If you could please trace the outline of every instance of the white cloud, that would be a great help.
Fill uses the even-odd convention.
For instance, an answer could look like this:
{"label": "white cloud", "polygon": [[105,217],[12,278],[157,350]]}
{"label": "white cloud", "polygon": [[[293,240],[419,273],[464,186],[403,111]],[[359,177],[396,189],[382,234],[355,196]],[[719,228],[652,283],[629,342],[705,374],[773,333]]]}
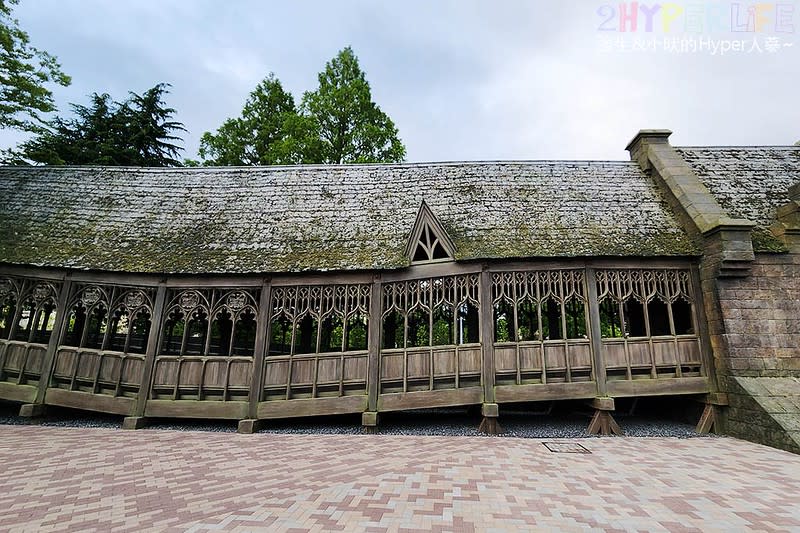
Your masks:
{"label": "white cloud", "polygon": [[[223,3],[201,0],[190,2],[178,0],[119,2],[95,0],[40,0],[22,3],[15,12],[36,46],[55,53],[75,82],[72,87],[54,91],[63,112],[69,102],[85,102],[89,92],[109,92],[119,100],[130,90],[140,92],[163,80],[174,85],[168,102],[190,131],[186,139],[187,156],[194,156],[200,135],[239,111],[249,91],[271,70],[296,97],[315,87],[317,74],[338,49],[352,44],[371,83],[375,99],[397,124],[411,160],[569,158],[625,158],[624,146],[639,128],[668,127],[675,131],[673,141],[679,144],[791,144],[799,138],[800,110],[795,97],[800,78],[800,37],[789,35],[795,46],[774,54],[741,54],[737,56],[677,55],[662,52],[599,52],[596,7],[601,2],[455,1],[376,2],[368,0],[269,2],[250,0]],[[0,131],[0,148],[17,142],[19,134]]]}

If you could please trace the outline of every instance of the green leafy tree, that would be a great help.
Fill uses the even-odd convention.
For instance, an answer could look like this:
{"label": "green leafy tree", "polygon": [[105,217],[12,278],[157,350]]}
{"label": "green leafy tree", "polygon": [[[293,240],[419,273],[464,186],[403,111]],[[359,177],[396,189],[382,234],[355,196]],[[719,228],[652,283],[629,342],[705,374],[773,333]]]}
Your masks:
{"label": "green leafy tree", "polygon": [[318,144],[314,143],[319,151],[319,163],[334,163],[401,162],[405,157],[405,148],[398,136],[398,131],[393,122],[372,99],[371,89],[352,49],[348,46],[334,58],[318,76],[319,86],[315,91],[303,94],[302,112],[313,120],[318,138]]}
{"label": "green leafy tree", "polygon": [[183,139],[173,133],[186,131],[183,124],[172,119],[176,112],[175,108],[165,107],[164,96],[169,94],[169,84],[160,83],[140,95],[131,92],[128,101],[120,107],[125,118],[123,131],[127,130],[129,134],[121,140],[121,145],[133,150],[133,158],[139,160],[139,165],[146,166],[180,166],[182,162],[178,159],[183,148],[174,143]]}
{"label": "green leafy tree", "polygon": [[226,120],[215,133],[205,132],[201,137],[199,153],[204,165],[232,165],[236,166],[257,165],[265,165],[300,162],[297,155],[303,144],[294,140],[293,135],[301,135],[305,126],[298,119],[293,96],[284,90],[279,80],[271,72],[250,94],[245,104],[240,117]]}
{"label": "green leafy tree", "polygon": [[0,0],[0,128],[9,128],[35,132],[40,131],[43,123],[41,114],[56,111],[52,93],[45,85],[51,83],[67,87],[71,81],[70,77],[64,74],[55,57],[32,46],[28,34],[19,27],[18,21],[11,16],[12,6],[18,4],[18,0]]}
{"label": "green leafy tree", "polygon": [[49,122],[49,128],[21,146],[18,160],[51,165],[161,166],[180,166],[179,156],[182,148],[174,143],[181,138],[174,133],[186,130],[181,123],[172,120],[175,110],[166,106],[163,100],[168,91],[169,85],[161,83],[148,90],[141,95],[131,92],[127,101],[120,103],[115,101],[107,94],[91,94],[89,107],[72,103],[74,116],[71,120],[58,117]]}
{"label": "green leafy tree", "polygon": [[226,120],[215,133],[205,132],[201,139],[199,154],[205,165],[327,164],[378,162],[401,162],[405,156],[405,148],[398,137],[398,131],[391,119],[372,100],[370,87],[353,51],[348,47],[341,51],[318,76],[320,86],[314,91],[304,93],[301,108],[297,109],[292,95],[284,90],[279,80],[272,74],[262,81],[250,95],[240,117]]}

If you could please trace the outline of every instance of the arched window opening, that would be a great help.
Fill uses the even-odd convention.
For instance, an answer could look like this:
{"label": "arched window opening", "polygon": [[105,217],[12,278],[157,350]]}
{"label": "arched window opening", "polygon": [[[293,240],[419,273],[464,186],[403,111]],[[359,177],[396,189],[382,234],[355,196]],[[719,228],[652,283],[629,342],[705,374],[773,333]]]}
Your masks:
{"label": "arched window opening", "polygon": [[452,305],[444,304],[439,306],[434,310],[433,319],[432,340],[431,344],[434,346],[449,345],[454,344],[454,315]]}
{"label": "arched window opening", "polygon": [[679,298],[671,304],[672,306],[673,321],[676,335],[691,335],[696,334],[693,323],[693,318],[692,305],[683,298]]}
{"label": "arched window opening", "polygon": [[404,318],[403,314],[396,310],[392,310],[384,316],[383,321],[382,349],[392,349],[403,348],[405,345]]}
{"label": "arched window opening", "polygon": [[270,329],[270,336],[269,355],[287,355],[291,354],[292,335],[292,323],[283,313],[271,320]]}
{"label": "arched window opening", "polygon": [[257,326],[255,313],[249,307],[239,314],[234,327],[232,355],[241,356],[253,356],[255,347],[256,327]]}
{"label": "arched window opening", "polygon": [[28,341],[30,338],[33,325],[35,319],[34,315],[36,311],[36,303],[32,300],[26,300],[23,304],[20,312],[14,337],[14,340],[21,341]]}
{"label": "arched window opening", "polygon": [[568,299],[565,305],[565,314],[567,333],[566,337],[569,339],[575,339],[588,338],[586,323],[586,316],[585,303],[576,297]]}
{"label": "arched window opening", "polygon": [[368,349],[368,319],[366,315],[360,313],[356,313],[349,318],[347,322],[346,335],[346,350],[351,351],[363,351]]}
{"label": "arched window opening", "polygon": [[295,331],[294,354],[307,354],[316,353],[319,324],[317,319],[306,313],[297,323],[295,327]]}
{"label": "arched window opening", "polygon": [[86,320],[86,310],[82,303],[78,302],[73,308],[70,315],[64,335],[64,339],[63,344],[68,346],[79,347],[81,342]]}
{"label": "arched window opening", "polygon": [[104,337],[107,329],[108,321],[108,313],[106,308],[101,304],[97,304],[89,313],[87,319],[84,347],[92,349],[101,349]]}
{"label": "arched window opening", "polygon": [[417,308],[408,314],[408,322],[407,347],[417,347],[430,346],[430,326],[429,322],[430,316],[427,311]]}
{"label": "arched window opening", "polygon": [[549,298],[541,303],[542,327],[542,340],[556,340],[563,339],[564,335],[562,329],[562,308],[558,301]]}
{"label": "arched window opening", "polygon": [[626,337],[643,337],[647,336],[644,310],[644,306],[637,300],[630,298],[624,302],[623,307],[626,329]]}
{"label": "arched window opening", "polygon": [[516,326],[514,318],[514,308],[512,304],[504,300],[494,305],[494,326],[495,342],[514,342],[516,339]]}
{"label": "arched window opening", "polygon": [[619,338],[623,337],[623,333],[619,309],[619,303],[610,298],[608,298],[599,303],[599,308],[601,327],[601,336],[604,338]]}
{"label": "arched window opening", "polygon": [[208,355],[228,356],[233,326],[231,315],[227,310],[223,309],[217,313],[211,325],[209,349]]}
{"label": "arched window opening", "polygon": [[340,315],[334,313],[326,317],[322,322],[320,330],[320,352],[341,352],[343,348],[344,323]]}
{"label": "arched window opening", "polygon": [[480,325],[478,308],[471,303],[465,303],[459,307],[457,319],[457,329],[458,335],[456,340],[458,345],[465,344],[478,343],[480,338],[479,325]]}
{"label": "arched window opening", "polygon": [[130,331],[129,312],[125,309],[117,309],[112,316],[109,328],[110,331],[107,349],[113,351],[124,352]]}
{"label": "arched window opening", "polygon": [[186,339],[183,354],[190,355],[203,355],[205,352],[205,347],[208,330],[208,315],[202,308],[194,310],[186,326]]}
{"label": "arched window opening", "polygon": [[648,316],[651,336],[663,336],[672,335],[669,322],[669,312],[667,304],[658,299],[655,299],[650,301],[647,305]]}
{"label": "arched window opening", "polygon": [[144,309],[137,312],[134,319],[130,322],[129,329],[129,342],[127,350],[128,353],[143,354],[146,352],[151,325],[151,317],[150,312]]}
{"label": "arched window opening", "polygon": [[181,352],[184,333],[186,325],[184,313],[178,309],[174,309],[169,314],[164,326],[164,333],[162,348],[162,353],[169,355],[179,355]]}
{"label": "arched window opening", "polygon": [[0,307],[0,339],[6,339],[9,337],[16,312],[16,301],[12,296],[5,299]]}
{"label": "arched window opening", "polygon": [[541,331],[539,326],[538,313],[538,305],[528,300],[519,303],[517,307],[517,315],[518,325],[517,330],[518,334],[517,339],[521,341],[541,340]]}

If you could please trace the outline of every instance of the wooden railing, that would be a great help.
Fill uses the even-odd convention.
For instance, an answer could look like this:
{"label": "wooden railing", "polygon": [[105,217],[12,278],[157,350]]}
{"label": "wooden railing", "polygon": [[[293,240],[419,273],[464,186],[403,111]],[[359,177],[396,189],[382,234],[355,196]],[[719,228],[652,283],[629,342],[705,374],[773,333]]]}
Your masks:
{"label": "wooden railing", "polygon": [[[30,390],[23,394],[14,387],[36,387],[42,402],[125,414],[146,413],[156,416],[276,417],[473,404],[634,395],[702,393],[714,385],[708,380],[711,363],[694,267],[679,260],[648,267],[573,262],[567,265],[524,263],[491,266],[446,264],[413,267],[406,273],[261,279],[156,279],[106,275],[94,282],[90,273],[64,275],[59,279],[38,280],[15,269],[8,273],[5,313],[41,285],[63,287],[50,344],[0,339],[0,398],[32,401]],[[147,331],[139,322],[135,343],[122,316],[150,320]],[[0,316],[6,337],[21,315]],[[105,306],[93,322],[91,313],[100,304]],[[168,326],[174,340],[165,341]]]}

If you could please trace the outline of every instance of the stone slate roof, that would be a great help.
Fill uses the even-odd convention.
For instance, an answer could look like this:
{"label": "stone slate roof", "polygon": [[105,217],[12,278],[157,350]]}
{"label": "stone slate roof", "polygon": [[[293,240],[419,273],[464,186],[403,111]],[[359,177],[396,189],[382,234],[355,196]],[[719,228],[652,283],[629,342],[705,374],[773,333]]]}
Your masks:
{"label": "stone slate roof", "polygon": [[745,218],[757,224],[753,232],[753,243],[755,251],[770,251],[783,249],[783,245],[768,229],[775,221],[775,210],[789,202],[788,187],[800,181],[800,146],[784,146],[780,147],[692,147],[676,148],[725,210],[734,218]]}
{"label": "stone slate roof", "polygon": [[457,249],[456,260],[495,258],[587,256],[663,256],[696,255],[700,252],[678,224],[660,191],[632,162],[489,162],[428,164],[174,169],[19,167],[0,167],[0,262],[115,271],[175,273],[235,273],[383,269],[408,266],[403,250],[423,199],[446,228]]}

